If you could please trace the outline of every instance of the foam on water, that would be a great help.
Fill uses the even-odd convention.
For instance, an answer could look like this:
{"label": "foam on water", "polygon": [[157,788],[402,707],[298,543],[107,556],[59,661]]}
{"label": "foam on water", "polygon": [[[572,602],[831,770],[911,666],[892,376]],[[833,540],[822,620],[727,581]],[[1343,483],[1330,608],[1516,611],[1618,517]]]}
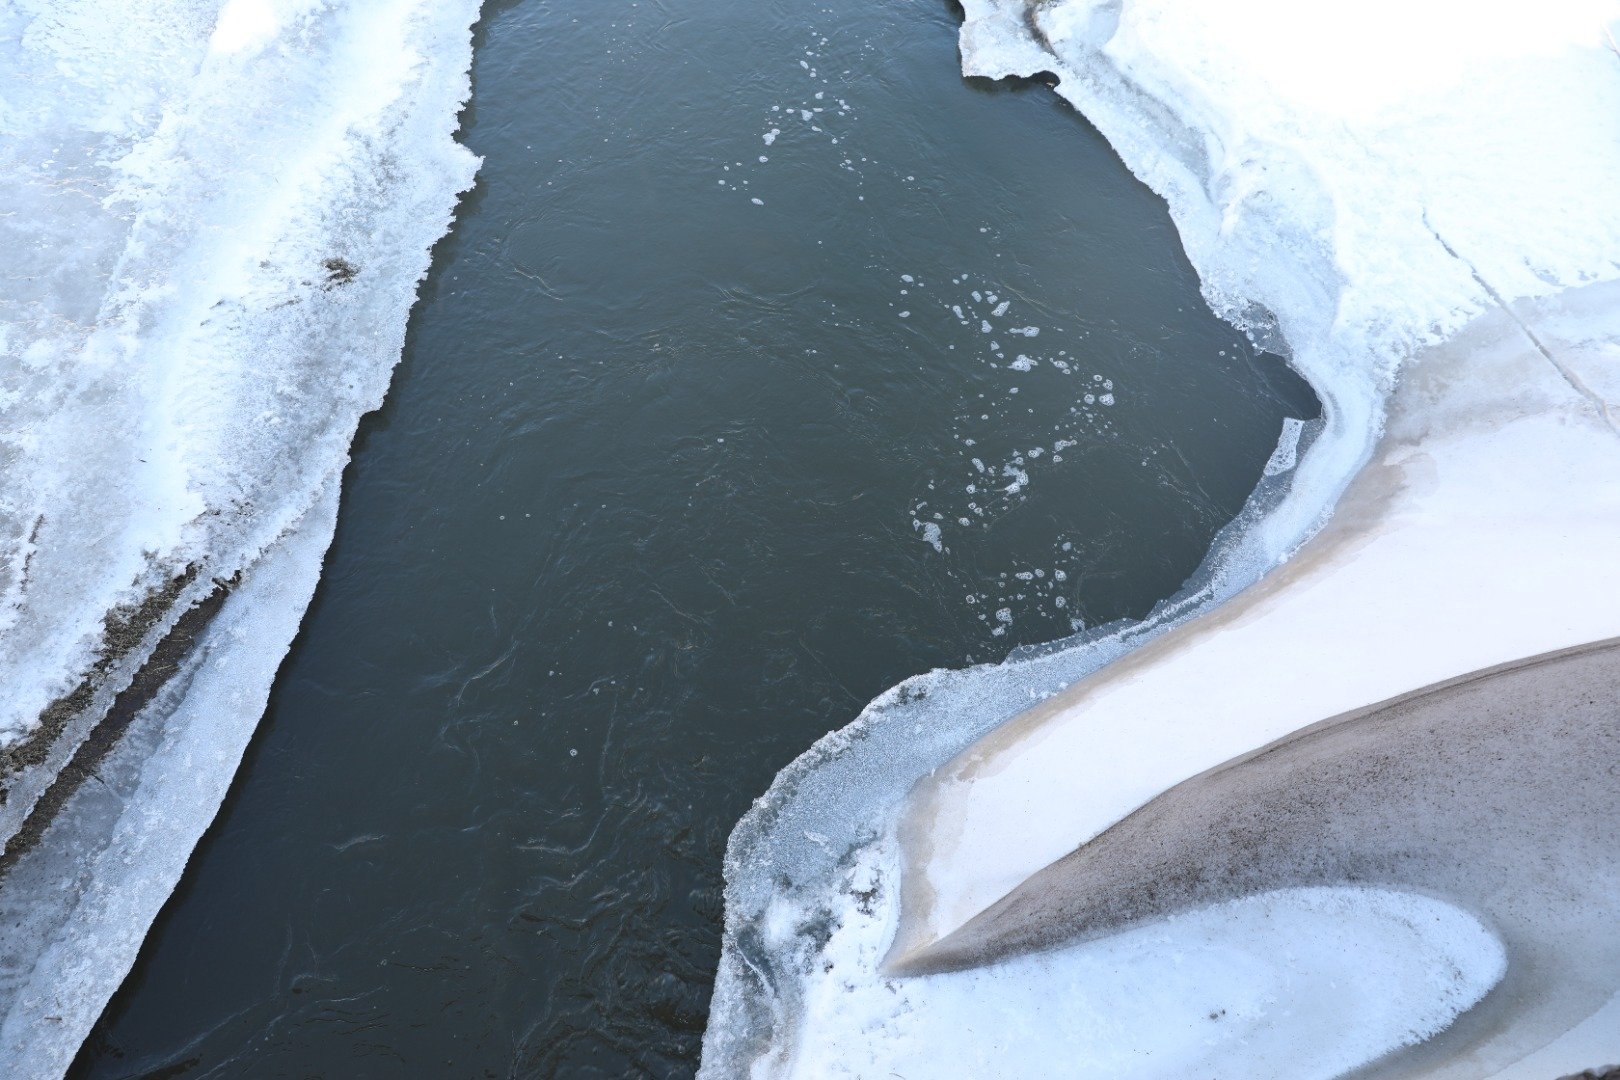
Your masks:
{"label": "foam on water", "polygon": [[[789,766],[733,833],[727,859],[727,937],[703,1055],[705,1075],[825,1075],[836,1067],[878,1075],[900,1061],[938,1070],[933,1044],[971,1055],[991,1042],[950,1042],[996,1001],[1059,988],[1093,1004],[1119,974],[1092,966],[1102,954],[1152,964],[1208,945],[1250,943],[1254,911],[1287,911],[1312,976],[1299,986],[1302,1016],[1342,1004],[1333,950],[1351,947],[1390,958],[1418,948],[1426,971],[1453,965],[1459,980],[1448,987],[1395,977],[1363,987],[1362,1009],[1334,1011],[1344,1039],[1319,1046],[1323,1026],[1274,1017],[1276,1046],[1247,1051],[1206,1039],[1195,1048],[1131,1010],[1047,1019],[1036,1053],[991,1059],[1003,1075],[1136,1075],[1121,1056],[1153,1034],[1188,1051],[1171,1070],[1141,1074],[1335,1075],[1445,1026],[1501,976],[1501,947],[1471,918],[1449,906],[1352,891],[1273,897],[1192,914],[1098,947],[908,983],[881,974],[883,905],[898,905],[894,876],[881,865],[897,808],[913,784],[999,722],[1229,597],[1284,560],[1315,532],[1379,440],[1386,401],[1403,361],[1513,299],[1543,297],[1620,276],[1620,139],[1620,55],[1610,45],[1620,9],[1612,0],[1570,0],[1527,16],[1511,6],[1392,2],[1341,8],[1253,0],[1189,3],[1173,0],[964,0],[963,72],[993,78],[1055,73],[1059,91],[1101,131],[1136,175],[1165,199],[1212,308],[1266,345],[1285,350],[1325,404],[1322,422],[1286,425],[1257,492],[1188,587],[1138,626],[1102,628],[994,666],[922,676],[899,686]],[[957,303],[951,314],[990,333],[990,322]],[[1392,914],[1412,902],[1424,907],[1426,922]],[[1191,977],[1171,1014],[1201,994]],[[1018,1016],[996,1010],[979,1034]],[[1266,977],[1284,977],[1289,965],[1278,959]],[[829,1022],[846,1005],[856,1019]],[[864,933],[877,951],[850,944]]]}
{"label": "foam on water", "polygon": [[[234,690],[211,719],[226,749],[208,762],[207,792],[154,840],[151,861],[127,860],[83,873],[91,857],[67,822],[53,823],[29,855],[61,870],[66,918],[42,940],[16,930],[5,939],[8,967],[28,970],[46,946],[60,958],[101,940],[89,925],[119,928],[88,970],[68,982],[74,1002],[35,1047],[39,1062],[75,1045],[133,958],[136,945],[213,812],[303,610],[332,528],[331,506],[359,416],[382,401],[427,260],[478,164],[451,136],[468,93],[470,30],[478,0],[353,0],[335,5],[304,0],[21,0],[0,10],[0,183],[8,212],[0,220],[7,279],[0,306],[0,400],[6,410],[0,537],[0,744],[12,748],[2,824],[9,838],[89,728],[184,612],[225,583],[275,609],[235,618],[233,634],[213,643],[214,664],[236,670]],[[140,874],[149,886],[94,916],[79,902],[120,875]],[[161,815],[167,796],[156,786],[131,791],[124,821]],[[7,1034],[40,1022],[27,989],[6,996]],[[301,585],[277,591],[252,586],[273,558]]]}

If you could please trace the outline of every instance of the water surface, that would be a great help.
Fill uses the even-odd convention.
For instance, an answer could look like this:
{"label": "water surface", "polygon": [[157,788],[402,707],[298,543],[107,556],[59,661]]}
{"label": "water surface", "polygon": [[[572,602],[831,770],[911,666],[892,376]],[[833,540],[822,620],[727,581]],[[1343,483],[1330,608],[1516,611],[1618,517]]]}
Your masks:
{"label": "water surface", "polygon": [[76,1065],[78,1077],[680,1076],[694,1069],[721,933],[720,862],[728,829],[780,767],[895,681],[1144,612],[1179,586],[1255,484],[1284,417],[1315,413],[1307,387],[1207,312],[1163,206],[1124,171],[1100,137],[1041,85],[967,82],[956,73],[957,13],[937,0],[523,0],[485,5],[464,138],[486,164],[427,280],[388,405],[363,425],[325,578],[231,798]]}

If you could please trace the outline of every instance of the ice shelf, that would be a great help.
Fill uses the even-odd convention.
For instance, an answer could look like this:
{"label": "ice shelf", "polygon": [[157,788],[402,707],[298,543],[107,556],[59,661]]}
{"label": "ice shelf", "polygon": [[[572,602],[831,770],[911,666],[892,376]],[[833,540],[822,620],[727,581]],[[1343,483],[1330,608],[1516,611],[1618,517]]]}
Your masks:
{"label": "ice shelf", "polygon": [[20,0],[0,7],[0,410],[0,837],[7,845],[0,876],[0,1074],[21,1078],[59,1076],[130,966],[143,937],[220,804],[318,578],[357,421],[382,402],[428,258],[478,163],[453,137],[467,94],[475,0]]}

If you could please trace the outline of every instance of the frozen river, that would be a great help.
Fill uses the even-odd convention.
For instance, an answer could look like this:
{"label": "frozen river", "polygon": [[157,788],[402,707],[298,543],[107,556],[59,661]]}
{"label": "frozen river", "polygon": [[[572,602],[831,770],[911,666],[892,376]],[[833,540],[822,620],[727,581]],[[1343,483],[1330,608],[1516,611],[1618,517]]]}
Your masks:
{"label": "frozen river", "polygon": [[386,406],[362,425],[325,574],[231,796],[73,1069],[74,1076],[664,1076],[694,1071],[721,939],[721,858],[730,828],[781,767],[898,680],[937,667],[958,667],[1146,611],[1178,589],[1255,486],[1286,418],[1317,413],[1305,383],[1207,311],[1162,202],[1128,175],[1104,140],[1043,85],[963,80],[957,72],[958,11],[940,1],[489,0],[475,39],[474,96],[460,138],[485,161],[423,288]]}

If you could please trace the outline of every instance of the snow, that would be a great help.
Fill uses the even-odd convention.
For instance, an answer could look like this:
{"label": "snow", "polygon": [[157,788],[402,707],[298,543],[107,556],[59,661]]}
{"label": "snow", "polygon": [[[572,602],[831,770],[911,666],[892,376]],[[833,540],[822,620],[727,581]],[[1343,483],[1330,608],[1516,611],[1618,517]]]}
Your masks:
{"label": "snow", "polygon": [[[125,906],[83,904],[44,940],[14,929],[3,940],[11,963],[33,965],[40,946],[77,972],[52,1006],[65,1017],[44,1030],[30,993],[7,997],[4,1032],[35,1026],[39,1061],[74,1045],[126,968],[140,937],[214,809],[304,607],[332,526],[327,512],[360,414],[381,404],[432,244],[448,229],[457,194],[469,186],[478,162],[451,138],[467,93],[474,0],[75,0],[22,0],[0,8],[0,263],[0,400],[6,412],[0,479],[0,748],[47,737],[43,763],[8,774],[0,835],[10,836],[94,721],[184,611],[236,575],[266,608],[240,617],[238,634],[212,647],[237,682],[203,726],[217,737],[196,802],[145,841],[149,874]],[[132,871],[99,862],[66,840],[37,854],[86,898]],[[52,740],[39,722],[46,707],[84,684],[90,701]],[[149,619],[115,649],[104,629],[150,599]],[[268,561],[289,561],[287,589],[252,589]],[[135,801],[127,813],[162,816],[162,804]]]}
{"label": "snow", "polygon": [[[873,980],[865,974],[877,968],[893,926],[875,891],[894,876],[881,862],[894,853],[875,845],[849,870],[843,887],[852,898],[810,978],[790,1073],[818,1078],[908,1076],[1027,1076],[1138,1080],[1178,1080],[1190,1076],[1239,1076],[1255,1080],[1326,1080],[1375,1055],[1414,1042],[1443,1027],[1492,988],[1504,970],[1503,946],[1473,916],[1432,898],[1377,890],[1297,889],[1249,896],[1090,943],[927,979]],[[1303,1047],[1288,1029],[1308,1024],[1318,1035]],[[1366,1018],[1355,1026],[1338,1022],[1345,1014]]]}
{"label": "snow", "polygon": [[[454,194],[469,183],[475,161],[446,137],[463,83],[469,3],[440,12],[407,0],[358,0],[331,10],[306,2],[148,3],[105,0],[62,6],[28,4],[8,10],[2,183],[10,209],[0,233],[12,274],[0,303],[5,328],[8,459],[0,541],[10,573],[1,584],[0,739],[15,740],[33,727],[44,704],[74,684],[99,645],[102,614],[194,561],[222,578],[245,566],[308,508],[325,475],[344,458],[357,415],[380,402],[431,242],[447,228]],[[296,51],[266,48],[275,36],[301,41]],[[394,156],[408,149],[414,157],[395,173]]]}
{"label": "snow", "polygon": [[41,843],[9,870],[0,902],[8,928],[0,949],[0,1055],[9,1078],[53,1078],[63,1075],[109,998],[132,966],[148,928],[177,883],[192,850],[221,803],[268,697],[271,682],[315,588],[336,520],[339,477],[334,476],[299,525],[255,564],[199,642],[183,671],[135,721],[97,771],[98,782],[78,788]]}
{"label": "snow", "polygon": [[[1158,646],[1134,668],[1101,673],[1033,716],[982,742],[922,785],[932,806],[926,874],[937,897],[926,936],[943,937],[1033,874],[1172,785],[1308,724],[1472,671],[1620,634],[1620,564],[1609,555],[1620,547],[1620,438],[1542,357],[1521,349],[1516,331],[1495,351],[1471,340],[1466,357],[1426,357],[1415,366],[1391,420],[1390,438],[1345,499],[1339,518],[1304,551],[1324,553],[1278,570],[1281,587],[1231,600],[1221,619],[1195,622]],[[1422,395],[1420,408],[1405,407],[1407,392]],[[1353,558],[1334,558],[1340,548],[1354,545]]]}
{"label": "snow", "polygon": [[[1053,885],[1050,866],[1168,789],[1314,722],[1496,664],[1619,635],[1620,465],[1620,154],[1620,2],[1560,0],[1536,8],[1423,0],[1329,7],[1268,0],[965,0],[963,71],[994,78],[1048,72],[1139,178],[1164,198],[1213,309],[1288,354],[1325,402],[1322,422],[1286,425],[1257,492],[1189,586],[1139,626],[1106,628],[993,666],[910,679],[792,764],[738,827],[728,851],[727,938],[703,1059],[706,1075],[936,1074],[1010,1043],[1016,1057],[991,1057],[998,1075],[1133,1075],[1124,1054],[1147,1043],[1179,1057],[1164,1075],[1335,1075],[1445,1026],[1499,974],[1565,964],[1582,991],[1553,1005],[1529,994],[1467,1031],[1472,1066],[1407,1058],[1409,1075],[1538,1075],[1539,1062],[1573,1070],[1620,1058],[1620,1031],[1598,1021],[1612,1012],[1617,976],[1578,944],[1615,937],[1602,909],[1582,910],[1579,933],[1538,921],[1538,897],[1585,895],[1580,869],[1476,868],[1437,922],[1390,921],[1389,894],[1339,889],[1294,923],[1300,952],[1253,951],[1258,980],[1287,980],[1300,991],[1291,1013],[1273,1012],[1245,1048],[1185,1037],[1200,990],[1196,968],[1143,1012],[1121,982],[1122,958],[1146,966],[1255,942],[1248,903],[1278,914],[1299,895],[1240,898],[1085,945],[953,971],[953,942],[1018,932],[1019,904]],[[1340,952],[1457,965],[1469,992],[1404,995],[1424,982],[1372,964],[1359,994],[1337,992]],[[794,840],[806,828],[827,839],[831,858]],[[1598,849],[1586,869],[1605,882],[1614,872]],[[856,896],[847,888],[853,866],[870,875]]]}

